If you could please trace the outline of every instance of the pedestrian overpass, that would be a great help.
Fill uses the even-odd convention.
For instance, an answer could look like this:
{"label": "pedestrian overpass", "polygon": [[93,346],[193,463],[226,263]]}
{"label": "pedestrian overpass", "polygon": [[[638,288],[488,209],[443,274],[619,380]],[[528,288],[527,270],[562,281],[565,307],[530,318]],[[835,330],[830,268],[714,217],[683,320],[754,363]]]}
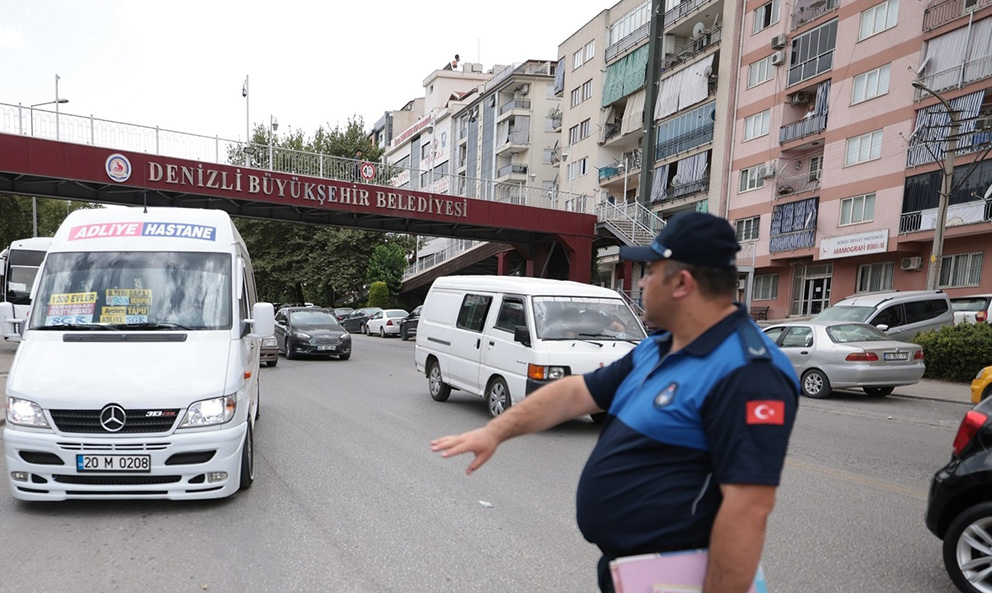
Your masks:
{"label": "pedestrian overpass", "polygon": [[586,196],[446,174],[426,179],[423,171],[256,144],[0,103],[0,193],[125,205],[219,208],[234,216],[461,239],[466,248],[426,265],[414,264],[404,277],[404,290],[425,289],[437,275],[455,273],[485,260],[497,262],[490,273],[509,274],[515,261],[517,271],[528,276],[547,276],[554,257],[566,262],[568,280],[589,282],[594,247],[604,244],[647,244],[655,235],[662,221],[638,204],[596,203]]}

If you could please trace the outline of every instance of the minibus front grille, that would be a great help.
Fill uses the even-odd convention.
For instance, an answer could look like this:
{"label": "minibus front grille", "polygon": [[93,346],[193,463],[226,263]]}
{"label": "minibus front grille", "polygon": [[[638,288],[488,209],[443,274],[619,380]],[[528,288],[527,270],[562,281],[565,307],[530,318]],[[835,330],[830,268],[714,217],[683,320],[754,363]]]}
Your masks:
{"label": "minibus front grille", "polygon": [[153,485],[177,483],[181,480],[181,476],[89,476],[56,474],[51,477],[56,482],[66,484],[102,486],[122,486]]}
{"label": "minibus front grille", "polygon": [[107,430],[101,422],[101,415],[102,409],[94,410],[50,410],[54,422],[59,431],[66,433],[116,434],[141,433],[153,433],[168,432],[172,427],[178,415],[179,409],[133,410],[126,410],[123,426],[120,430],[114,431]]}

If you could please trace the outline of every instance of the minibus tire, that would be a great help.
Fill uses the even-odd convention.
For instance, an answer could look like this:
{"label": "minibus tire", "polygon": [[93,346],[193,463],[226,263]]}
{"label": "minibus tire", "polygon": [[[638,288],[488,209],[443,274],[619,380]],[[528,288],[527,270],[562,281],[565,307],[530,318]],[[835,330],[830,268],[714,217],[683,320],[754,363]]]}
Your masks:
{"label": "minibus tire", "polygon": [[248,489],[252,486],[254,479],[253,442],[252,423],[248,421],[245,440],[242,451],[240,478],[240,483],[239,490],[243,491]]}
{"label": "minibus tire", "polygon": [[451,387],[443,382],[439,365],[436,359],[432,359],[428,364],[427,374],[428,378],[430,395],[434,401],[443,402],[447,400],[450,395]]}

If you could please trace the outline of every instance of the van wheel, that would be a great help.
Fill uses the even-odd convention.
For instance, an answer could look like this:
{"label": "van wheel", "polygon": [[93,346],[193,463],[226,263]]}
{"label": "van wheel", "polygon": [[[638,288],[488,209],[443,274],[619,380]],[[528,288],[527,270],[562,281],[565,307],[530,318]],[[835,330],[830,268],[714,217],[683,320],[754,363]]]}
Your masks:
{"label": "van wheel", "polygon": [[289,338],[287,338],[285,342],[285,352],[286,358],[291,360],[297,358],[297,356],[293,350]]}
{"label": "van wheel", "polygon": [[880,397],[890,395],[894,391],[894,387],[864,387],[863,389],[867,395],[875,397]]}
{"label": "van wheel", "polygon": [[254,480],[253,440],[252,424],[248,422],[245,440],[243,446],[242,453],[239,489],[243,491],[250,488]]}
{"label": "van wheel", "polygon": [[809,398],[821,399],[828,397],[832,391],[827,376],[820,369],[812,369],[805,372],[801,379],[801,383],[802,393]]}
{"label": "van wheel", "polygon": [[441,372],[437,360],[432,360],[429,364],[428,371],[429,391],[433,400],[440,402],[446,401],[450,395],[451,387],[443,382]]}
{"label": "van wheel", "polygon": [[487,392],[487,400],[490,414],[494,417],[498,416],[508,408],[511,404],[510,394],[507,386],[504,380],[499,377],[495,377],[490,383]]}
{"label": "van wheel", "polygon": [[990,556],[984,542],[992,530],[992,503],[984,502],[966,509],[950,524],[944,537],[942,548],[944,565],[952,581],[963,591],[976,593],[989,590],[992,582],[988,576],[982,577],[980,572],[988,567]]}

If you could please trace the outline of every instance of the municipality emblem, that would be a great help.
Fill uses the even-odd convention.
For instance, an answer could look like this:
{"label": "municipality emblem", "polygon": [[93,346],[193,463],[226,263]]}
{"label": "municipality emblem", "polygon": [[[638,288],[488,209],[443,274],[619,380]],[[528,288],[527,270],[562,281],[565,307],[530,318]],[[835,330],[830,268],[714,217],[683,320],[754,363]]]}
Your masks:
{"label": "municipality emblem", "polygon": [[673,382],[663,389],[655,398],[653,403],[656,408],[663,408],[673,401],[678,385],[677,383]]}
{"label": "municipality emblem", "polygon": [[132,170],[131,164],[125,156],[118,153],[116,153],[109,156],[106,161],[105,166],[106,172],[111,179],[119,183],[122,183],[128,180],[131,174]]}

